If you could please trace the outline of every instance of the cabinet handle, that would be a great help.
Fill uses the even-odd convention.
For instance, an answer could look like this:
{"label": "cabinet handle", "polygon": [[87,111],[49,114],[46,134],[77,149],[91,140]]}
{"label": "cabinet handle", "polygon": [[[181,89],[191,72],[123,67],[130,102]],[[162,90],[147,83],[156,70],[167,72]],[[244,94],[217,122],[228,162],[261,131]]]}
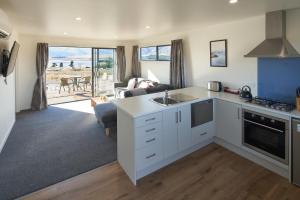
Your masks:
{"label": "cabinet handle", "polygon": [[179,122],[181,122],[181,111],[179,111]]}
{"label": "cabinet handle", "polygon": [[151,132],[156,130],[156,128],[151,128],[153,129],[149,129],[145,131],[146,133]]}
{"label": "cabinet handle", "polygon": [[149,159],[157,155],[155,154],[157,153],[154,153],[150,155],[145,157],[147,159]]}
{"label": "cabinet handle", "polygon": [[207,132],[203,132],[205,133],[202,133],[199,135],[203,136],[207,134]]}
{"label": "cabinet handle", "polygon": [[146,122],[155,120],[157,118],[154,117],[152,118],[144,120],[146,121]]}
{"label": "cabinet handle", "polygon": [[156,140],[156,138],[151,138],[153,139],[146,140],[146,143],[148,143],[152,142]]}
{"label": "cabinet handle", "polygon": [[239,121],[240,119],[240,108],[238,108],[237,111],[237,117]]}
{"label": "cabinet handle", "polygon": [[176,123],[178,123],[178,113],[177,111],[175,115],[176,117]]}

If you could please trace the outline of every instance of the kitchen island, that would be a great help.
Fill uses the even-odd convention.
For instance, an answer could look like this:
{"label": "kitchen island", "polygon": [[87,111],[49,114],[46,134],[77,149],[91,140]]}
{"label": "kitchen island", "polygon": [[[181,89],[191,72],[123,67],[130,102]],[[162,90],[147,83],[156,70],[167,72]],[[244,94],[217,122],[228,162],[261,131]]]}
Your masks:
{"label": "kitchen island", "polygon": [[118,139],[118,161],[133,183],[136,184],[137,180],[213,142],[217,143],[287,178],[290,178],[290,164],[281,162],[244,146],[242,143],[242,114],[244,109],[266,114],[289,121],[297,112],[284,112],[276,110],[272,110],[248,103],[236,95],[220,92],[213,92],[201,87],[191,87],[189,88],[169,91],[169,95],[176,94],[180,94],[194,97],[194,100],[184,102],[168,106],[161,105],[152,101],[153,98],[165,96],[163,92],[118,100],[114,102],[117,107]]}

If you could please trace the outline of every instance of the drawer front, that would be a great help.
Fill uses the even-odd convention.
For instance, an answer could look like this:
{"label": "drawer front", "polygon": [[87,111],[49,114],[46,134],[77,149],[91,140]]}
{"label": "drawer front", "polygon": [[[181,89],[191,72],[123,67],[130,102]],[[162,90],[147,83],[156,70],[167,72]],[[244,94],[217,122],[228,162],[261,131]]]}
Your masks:
{"label": "drawer front", "polygon": [[137,170],[141,170],[146,168],[162,160],[163,159],[162,152],[162,143],[159,141],[158,141],[153,145],[137,150],[136,153],[136,158]]}
{"label": "drawer front", "polygon": [[197,127],[192,128],[192,144],[195,145],[205,141],[209,139],[212,139],[214,135],[213,134],[213,125],[212,123],[208,123]]}
{"label": "drawer front", "polygon": [[135,127],[137,127],[146,126],[146,125],[155,123],[163,121],[162,120],[162,113],[160,112],[156,113],[155,113],[140,117],[136,119],[135,120]]}
{"label": "drawer front", "polygon": [[161,139],[161,135],[162,123],[156,123],[152,124],[149,124],[149,125],[137,128],[136,129],[135,134],[136,132],[136,149],[138,149],[151,145],[155,143]]}

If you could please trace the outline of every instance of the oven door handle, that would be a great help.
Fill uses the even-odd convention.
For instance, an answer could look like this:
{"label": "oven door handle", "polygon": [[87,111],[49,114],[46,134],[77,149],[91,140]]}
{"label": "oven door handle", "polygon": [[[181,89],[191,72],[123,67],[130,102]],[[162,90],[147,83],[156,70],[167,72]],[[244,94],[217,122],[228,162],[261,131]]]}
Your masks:
{"label": "oven door handle", "polygon": [[265,128],[279,132],[284,133],[284,132],[285,131],[281,130],[267,126],[256,122],[250,120],[244,119],[244,121],[257,125]]}

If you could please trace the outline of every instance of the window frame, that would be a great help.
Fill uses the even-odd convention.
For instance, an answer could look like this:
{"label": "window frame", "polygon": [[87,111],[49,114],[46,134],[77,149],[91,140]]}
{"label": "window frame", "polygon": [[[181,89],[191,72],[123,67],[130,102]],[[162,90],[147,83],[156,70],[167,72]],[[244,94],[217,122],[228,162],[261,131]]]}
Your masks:
{"label": "window frame", "polygon": [[[146,46],[144,47],[140,47],[140,52],[139,50],[140,56],[139,54],[140,60],[140,61],[158,61],[158,55],[157,46]],[[144,49],[145,48],[155,48],[156,56],[155,55],[155,60],[154,59],[152,60],[150,59],[146,60],[142,59],[142,49]]]}
{"label": "window frame", "polygon": [[[171,44],[167,44],[163,45],[158,45],[157,48],[157,61],[171,61]],[[159,56],[159,48],[161,47],[165,47],[168,46],[170,47],[170,59],[160,59]]]}

